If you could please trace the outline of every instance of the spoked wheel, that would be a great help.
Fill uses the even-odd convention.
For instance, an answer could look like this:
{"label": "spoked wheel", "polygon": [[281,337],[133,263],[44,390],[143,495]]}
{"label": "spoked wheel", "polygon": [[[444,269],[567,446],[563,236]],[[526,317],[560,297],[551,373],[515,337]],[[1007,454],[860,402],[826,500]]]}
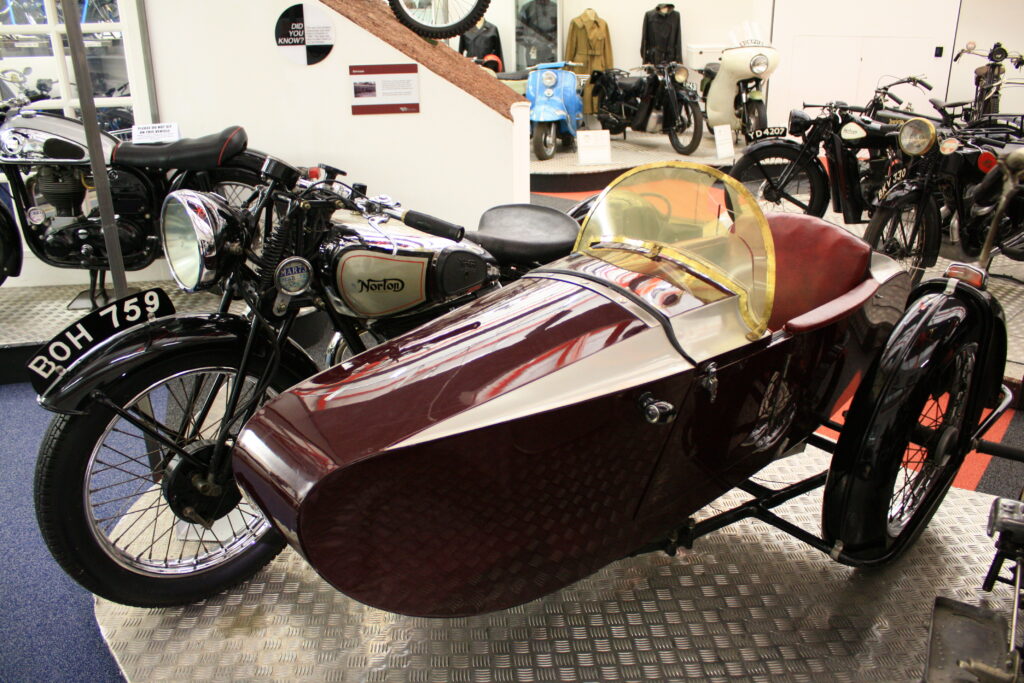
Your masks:
{"label": "spoked wheel", "polygon": [[474,25],[485,13],[491,0],[388,0],[392,10],[401,23],[420,35],[428,38],[445,39],[461,35]]}
{"label": "spoked wheel", "polygon": [[674,126],[668,130],[668,135],[673,148],[679,154],[687,155],[695,151],[700,144],[703,132],[703,126],[702,115],[698,103],[694,101],[685,101],[680,109]]}
{"label": "spoked wheel", "polygon": [[805,213],[819,217],[823,215],[830,199],[826,175],[806,152],[794,147],[776,144],[755,149],[742,155],[730,171],[730,175],[741,182],[757,199],[763,211]]}
{"label": "spoked wheel", "polygon": [[[35,479],[36,512],[42,534],[53,556],[71,576],[91,592],[123,604],[151,607],[186,604],[208,597],[251,576],[282,550],[284,539],[233,481],[208,483],[206,470],[220,426],[227,420],[231,439],[240,430],[240,419],[223,414],[227,398],[238,378],[238,360],[232,355],[206,352],[158,362],[122,379],[108,397],[125,411],[157,424],[158,431],[188,454],[187,459],[109,408],[94,403],[88,414],[56,416],[43,439]],[[256,376],[243,377],[238,406],[255,400]]]}
{"label": "spoked wheel", "polygon": [[[843,552],[857,562],[878,563],[891,561],[906,551],[928,523],[951,484],[967,452],[969,432],[979,416],[969,415],[971,386],[979,347],[977,341],[967,341],[962,330],[960,335],[942,342],[934,354],[924,359],[911,355],[904,359],[905,365],[888,365],[889,381],[883,382],[871,374],[863,380],[876,387],[883,386],[880,393],[859,390],[850,409],[826,485],[823,509],[823,535],[830,542],[843,542]],[[909,365],[921,365],[916,372],[905,368]],[[884,357],[879,365],[888,366]]]}
{"label": "spoked wheel", "polygon": [[552,158],[555,152],[557,140],[557,122],[549,121],[543,122],[536,122],[532,136],[532,145],[534,153],[539,160],[546,160]]}
{"label": "spoked wheel", "polygon": [[912,284],[916,285],[922,278],[925,268],[927,253],[937,249],[931,242],[941,240],[938,209],[933,199],[928,198],[922,206],[917,198],[908,195],[908,198],[893,205],[876,208],[865,231],[864,240],[874,249],[896,260],[911,276]]}

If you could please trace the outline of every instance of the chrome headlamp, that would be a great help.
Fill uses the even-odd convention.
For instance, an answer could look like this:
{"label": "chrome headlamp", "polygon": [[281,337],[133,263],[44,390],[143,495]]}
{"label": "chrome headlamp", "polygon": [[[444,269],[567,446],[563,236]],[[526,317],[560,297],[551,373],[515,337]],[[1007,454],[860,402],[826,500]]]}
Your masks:
{"label": "chrome headlamp", "polygon": [[548,87],[552,87],[556,84],[557,80],[557,74],[553,71],[546,71],[541,75],[541,80],[544,86]]}
{"label": "chrome headlamp", "polygon": [[241,222],[237,212],[219,195],[198,192],[190,190],[179,190],[169,194],[164,201],[160,221],[161,237],[170,272],[183,291],[194,292],[207,288],[213,284],[217,276],[217,268],[224,256],[225,245],[229,238],[236,236]]}
{"label": "chrome headlamp", "polygon": [[905,122],[899,130],[898,143],[903,152],[912,156],[920,156],[929,151],[935,143],[937,135],[934,124],[924,118],[912,118]]}
{"label": "chrome headlamp", "polygon": [[759,75],[765,72],[769,66],[769,58],[764,54],[756,54],[751,60],[749,66],[750,69],[754,74]]}
{"label": "chrome headlamp", "polygon": [[674,79],[677,83],[682,84],[686,83],[688,79],[689,73],[687,68],[682,66],[677,66],[674,71],[673,76]]}

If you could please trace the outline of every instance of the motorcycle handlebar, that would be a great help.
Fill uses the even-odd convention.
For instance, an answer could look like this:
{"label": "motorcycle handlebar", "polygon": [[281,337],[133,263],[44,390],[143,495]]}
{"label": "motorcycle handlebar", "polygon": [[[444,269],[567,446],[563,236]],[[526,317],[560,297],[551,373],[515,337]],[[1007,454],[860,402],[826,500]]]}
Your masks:
{"label": "motorcycle handlebar", "polygon": [[904,101],[902,99],[895,95],[886,91],[885,94],[888,98],[892,100],[898,105],[902,105]]}
{"label": "motorcycle handlebar", "polygon": [[933,86],[928,82],[918,78],[916,81],[917,84],[929,91],[933,90]]}
{"label": "motorcycle handlebar", "polygon": [[429,234],[457,242],[463,240],[465,233],[464,228],[432,216],[412,210],[402,211],[389,209],[384,212],[400,220],[411,227]]}

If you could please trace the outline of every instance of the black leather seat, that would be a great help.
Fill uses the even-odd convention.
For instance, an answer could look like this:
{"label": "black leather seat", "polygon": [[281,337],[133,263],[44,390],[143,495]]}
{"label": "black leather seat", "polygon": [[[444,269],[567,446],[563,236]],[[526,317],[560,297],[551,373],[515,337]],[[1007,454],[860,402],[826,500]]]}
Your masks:
{"label": "black leather seat", "polygon": [[493,255],[501,263],[545,263],[570,253],[577,237],[579,225],[566,214],[548,207],[526,204],[509,204],[492,207],[482,215],[477,232],[466,232],[466,238],[480,245]]}
{"label": "black leather seat", "polygon": [[526,80],[529,75],[529,70],[520,70],[522,71],[506,72],[501,72],[496,75],[499,80]]}
{"label": "black leather seat", "polygon": [[202,170],[219,166],[233,157],[245,151],[247,147],[247,135],[243,127],[236,126],[225,129],[219,133],[195,138],[188,138],[169,143],[144,144],[120,143],[114,149],[111,155],[111,163],[120,165],[144,168],[194,170]]}
{"label": "black leather seat", "polygon": [[625,77],[619,77],[616,81],[621,91],[626,95],[638,95],[642,90],[645,77],[643,76],[627,76]]}

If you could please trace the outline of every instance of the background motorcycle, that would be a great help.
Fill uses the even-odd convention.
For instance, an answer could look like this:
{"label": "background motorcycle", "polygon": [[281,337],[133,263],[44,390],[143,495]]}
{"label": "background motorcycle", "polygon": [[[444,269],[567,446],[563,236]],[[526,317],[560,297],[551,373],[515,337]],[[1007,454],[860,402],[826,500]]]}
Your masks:
{"label": "background motorcycle", "polygon": [[720,62],[711,62],[698,72],[703,76],[700,87],[702,98],[704,102],[708,128],[712,129],[718,125],[729,125],[732,130],[741,131],[748,141],[754,132],[768,127],[766,106],[762,86],[778,65],[779,58],[776,49],[759,40],[745,40],[739,46],[724,49]]}
{"label": "background motorcycle", "polygon": [[[329,365],[473,300],[480,292],[516,278],[537,264],[570,252],[579,226],[567,215],[541,206],[513,205],[488,210],[474,239],[491,251],[464,240],[462,228],[414,211],[402,211],[388,197],[365,198],[363,189],[338,185],[334,168],[323,178],[286,191],[295,170],[274,161],[256,200],[244,211],[233,208],[219,195],[186,191],[171,192],[163,206],[162,231],[171,272],[184,290],[223,290],[220,308],[215,314],[175,315],[166,296],[158,289],[127,297],[80,320],[42,349],[27,365],[43,406],[57,412],[41,445],[35,481],[37,516],[49,549],[70,575],[91,591],[125,604],[152,606],[190,602],[249,577],[285,545],[258,507],[240,493],[231,471],[230,450],[238,429],[268,398],[318,371],[319,366],[291,337],[302,309],[326,313],[336,334],[327,352]],[[246,317],[229,312],[231,298],[241,298],[250,308]],[[262,230],[270,234],[258,255],[251,246]],[[388,220],[400,220],[424,232],[399,228]],[[338,210],[349,212],[341,223],[331,220]],[[70,359],[63,349],[78,342]]]}
{"label": "background motorcycle", "polygon": [[[953,61],[958,61],[965,53],[987,58],[987,64],[975,69],[975,96],[969,110],[965,111],[965,117],[970,120],[999,113],[1002,86],[1006,83],[1006,68],[1003,62],[1008,59],[1013,67],[1019,70],[1024,64],[1024,56],[1020,53],[1011,53],[997,41],[987,53],[976,52],[976,44],[972,41],[956,54]],[[1017,80],[1015,84],[1024,86],[1024,81]]]}
{"label": "background motorcycle", "polygon": [[[944,231],[948,233],[950,242],[961,251],[957,257],[976,258],[980,253],[988,231],[988,223],[999,197],[999,185],[991,179],[985,184],[986,176],[996,168],[997,157],[994,152],[1002,149],[1004,141],[981,136],[977,130],[939,131],[929,120],[918,118],[905,122],[900,129],[898,139],[900,148],[910,159],[903,177],[885,187],[877,208],[865,231],[864,238],[873,248],[899,261],[917,283],[925,269],[935,264],[939,254]],[[1016,260],[1024,260],[1024,200],[1018,198],[1010,206],[996,234],[997,244],[1004,255]]]}
{"label": "background motorcycle", "polygon": [[525,94],[531,105],[530,113],[532,148],[539,161],[553,158],[558,140],[570,146],[575,139],[577,130],[583,123],[583,104],[577,75],[565,67],[582,65],[565,61],[540,64],[530,68],[527,78]]}
{"label": "background motorcycle", "polygon": [[698,147],[702,139],[703,123],[697,93],[687,81],[688,70],[675,62],[658,65],[644,65],[645,76],[631,77],[627,71],[616,69],[594,72],[591,77],[593,92],[598,100],[598,116],[603,128],[614,134],[625,133],[627,128],[650,133],[663,132],[667,134],[674,150],[680,154],[690,154]]}
{"label": "background motorcycle", "polygon": [[[23,99],[0,104],[0,167],[5,175],[13,198],[14,216],[5,203],[0,203],[0,282],[21,272],[22,261],[22,240],[37,258],[54,267],[88,269],[94,282],[97,273],[109,268],[99,217],[87,198],[91,175],[84,128],[80,121],[53,114],[23,109]],[[260,181],[260,170],[268,157],[261,153],[247,150],[247,135],[241,127],[233,127],[212,135],[165,144],[139,145],[124,143],[107,134],[101,136],[125,267],[135,271],[149,266],[160,253],[157,220],[160,204],[169,191],[179,188],[216,189],[237,202],[247,197]]]}

